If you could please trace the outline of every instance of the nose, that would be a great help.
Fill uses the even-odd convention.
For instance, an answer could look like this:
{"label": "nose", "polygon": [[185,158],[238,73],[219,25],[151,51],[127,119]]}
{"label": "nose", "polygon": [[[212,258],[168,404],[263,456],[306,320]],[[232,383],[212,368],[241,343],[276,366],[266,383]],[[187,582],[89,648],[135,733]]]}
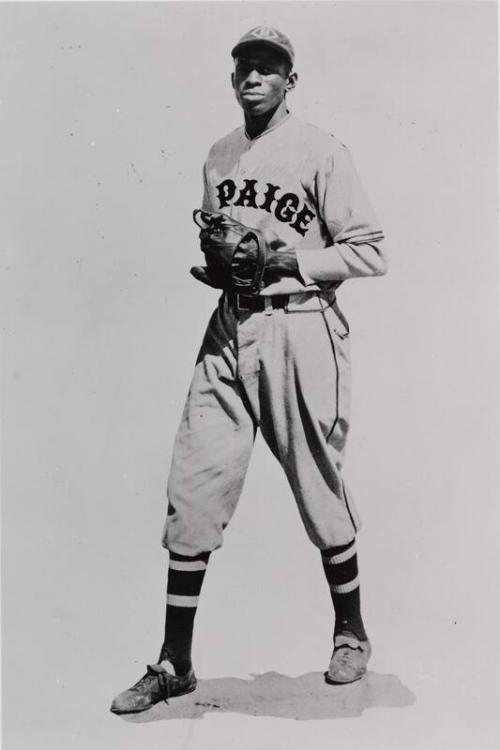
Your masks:
{"label": "nose", "polygon": [[252,68],[248,73],[246,77],[246,84],[254,85],[260,83],[261,79],[260,75],[256,68]]}

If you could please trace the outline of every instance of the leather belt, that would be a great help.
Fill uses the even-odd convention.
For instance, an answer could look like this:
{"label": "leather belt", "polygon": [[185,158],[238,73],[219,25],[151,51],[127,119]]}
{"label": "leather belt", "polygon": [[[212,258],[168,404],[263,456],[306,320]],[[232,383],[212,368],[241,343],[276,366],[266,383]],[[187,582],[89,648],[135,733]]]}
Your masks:
{"label": "leather belt", "polygon": [[270,305],[273,309],[284,309],[288,305],[289,299],[289,294],[266,296],[249,296],[238,294],[230,291],[227,295],[229,304],[237,311],[248,312],[254,312],[266,310],[266,299]]}

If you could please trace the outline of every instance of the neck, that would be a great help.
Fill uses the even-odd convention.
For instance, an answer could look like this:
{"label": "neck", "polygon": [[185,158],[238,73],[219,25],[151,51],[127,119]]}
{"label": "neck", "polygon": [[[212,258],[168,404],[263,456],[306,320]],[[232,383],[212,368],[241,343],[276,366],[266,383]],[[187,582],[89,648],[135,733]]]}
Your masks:
{"label": "neck", "polygon": [[249,137],[253,138],[261,134],[275,125],[287,115],[288,111],[285,100],[283,100],[275,109],[260,115],[252,115],[251,113],[245,112],[245,128]]}

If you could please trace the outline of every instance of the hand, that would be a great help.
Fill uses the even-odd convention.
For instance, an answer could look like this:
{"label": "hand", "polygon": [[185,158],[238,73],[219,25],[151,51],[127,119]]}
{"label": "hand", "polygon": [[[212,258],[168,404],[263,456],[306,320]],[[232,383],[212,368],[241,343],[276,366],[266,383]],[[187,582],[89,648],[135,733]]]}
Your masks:
{"label": "hand", "polygon": [[[299,271],[295,248],[287,244],[276,236],[273,231],[273,237],[268,242],[268,248],[264,278],[267,283],[278,280],[284,276],[293,276],[298,275]],[[237,274],[244,274],[247,269],[253,269],[257,259],[257,249],[251,246],[245,245],[245,247],[237,250],[233,257],[232,263],[233,271]]]}
{"label": "hand", "polygon": [[299,268],[295,248],[279,239],[269,242],[269,251],[266,262],[266,267],[265,278],[266,282],[276,281],[285,276],[295,276],[299,277]]}

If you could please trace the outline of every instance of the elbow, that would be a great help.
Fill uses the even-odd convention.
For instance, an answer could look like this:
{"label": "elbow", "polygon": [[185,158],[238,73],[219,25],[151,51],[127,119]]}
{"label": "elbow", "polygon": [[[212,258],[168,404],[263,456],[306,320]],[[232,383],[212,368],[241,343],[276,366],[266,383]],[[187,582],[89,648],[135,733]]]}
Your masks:
{"label": "elbow", "polygon": [[386,274],[388,270],[388,266],[385,254],[383,250],[380,242],[374,243],[363,242],[365,243],[349,243],[349,247],[352,253],[350,260],[351,262],[348,277],[353,276],[365,276],[369,277],[376,276],[382,276]]}
{"label": "elbow", "polygon": [[376,271],[374,275],[379,276],[384,276],[388,271],[388,265],[387,258],[383,255],[379,255],[378,262],[376,269]]}
{"label": "elbow", "polygon": [[380,244],[375,245],[371,245],[374,255],[372,266],[374,276],[381,276],[385,275],[388,271],[388,264],[386,255]]}

